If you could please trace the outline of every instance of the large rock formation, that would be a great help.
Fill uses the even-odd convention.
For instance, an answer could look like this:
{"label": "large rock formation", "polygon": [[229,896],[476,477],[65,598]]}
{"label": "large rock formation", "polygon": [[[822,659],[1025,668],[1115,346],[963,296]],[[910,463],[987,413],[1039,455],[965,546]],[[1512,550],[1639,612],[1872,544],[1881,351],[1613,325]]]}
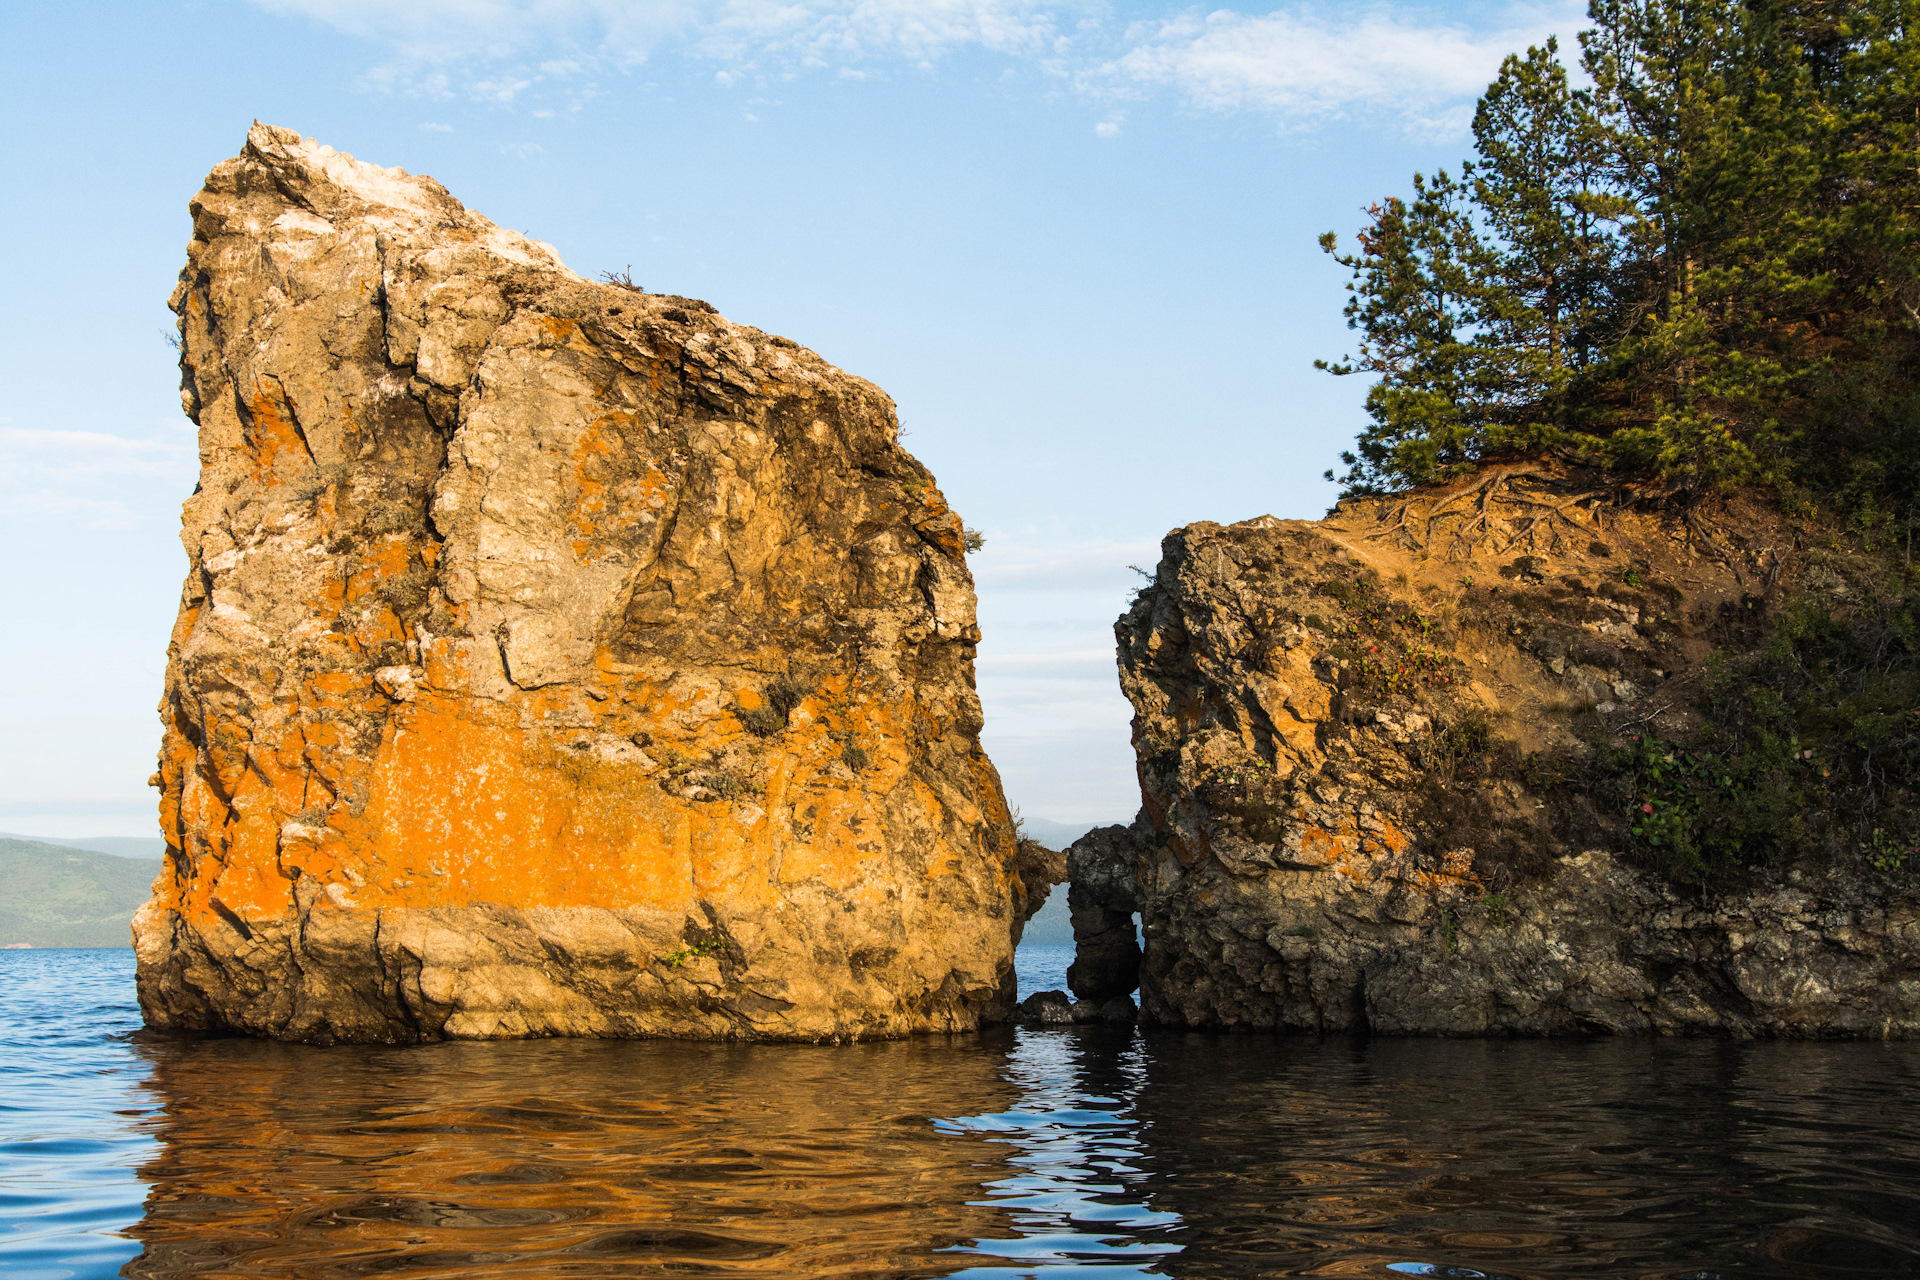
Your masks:
{"label": "large rock formation", "polygon": [[[1130,701],[1144,808],[1133,827],[1092,832],[1070,851],[1079,994],[1101,997],[1134,984],[1130,912],[1141,913],[1146,944],[1137,972],[1145,1018],[1173,1026],[1451,1034],[1666,1033],[1809,1036],[1910,1036],[1920,1032],[1920,905],[1911,880],[1878,873],[1864,857],[1764,867],[1702,886],[1664,872],[1625,821],[1572,776],[1596,749],[1649,733],[1685,737],[1716,652],[1754,643],[1753,618],[1794,589],[1848,596],[1848,559],[1755,508],[1709,532],[1691,513],[1616,508],[1557,475],[1521,469],[1392,502],[1351,501],[1323,522],[1196,523],[1168,535],[1155,579],[1116,625],[1121,683]],[[1508,483],[1528,485],[1519,501],[1504,503]]]}
{"label": "large rock formation", "polygon": [[320,1040],[563,1035],[825,1039],[966,1030],[1011,1004],[1012,950],[1029,901],[998,776],[981,750],[972,658],[979,637],[962,527],[925,468],[900,447],[890,399],[785,339],[726,321],[705,303],[580,279],[549,248],[473,215],[433,180],[368,165],[287,131],[255,125],[240,156],[217,167],[192,205],[195,237],[172,304],[181,319],[184,408],[200,427],[202,481],[183,512],[189,571],[169,659],[159,784],[170,858],[135,926],[141,1001],[150,1025]]}

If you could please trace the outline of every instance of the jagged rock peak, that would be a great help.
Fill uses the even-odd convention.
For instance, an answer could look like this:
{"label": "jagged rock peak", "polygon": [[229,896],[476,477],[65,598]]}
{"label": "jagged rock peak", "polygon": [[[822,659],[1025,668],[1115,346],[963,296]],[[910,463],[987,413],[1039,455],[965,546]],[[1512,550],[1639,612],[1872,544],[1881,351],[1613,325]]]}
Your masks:
{"label": "jagged rock peak", "polygon": [[[345,219],[390,231],[476,244],[516,265],[562,273],[573,280],[581,279],[566,269],[554,247],[497,225],[467,208],[433,178],[368,163],[295,132],[255,121],[239,158],[220,167],[269,181],[290,207],[273,224],[292,232],[329,233],[335,221]],[[198,202],[192,207],[197,219],[205,206]]]}
{"label": "jagged rock peak", "polygon": [[963,529],[925,468],[900,447],[889,397],[787,340],[726,321],[704,302],[580,279],[547,247],[471,214],[432,180],[378,167],[262,124],[193,201],[194,236],[172,305],[180,318],[184,407],[200,428],[202,477],[182,516],[189,565],[162,704],[161,815],[171,855],[135,927],[141,1002],[150,1025],[322,1041],[569,1034],[825,1039],[970,1029],[1012,1007],[1012,948],[1034,898],[1059,871],[1021,858],[996,772],[981,750],[972,658],[979,637]]}

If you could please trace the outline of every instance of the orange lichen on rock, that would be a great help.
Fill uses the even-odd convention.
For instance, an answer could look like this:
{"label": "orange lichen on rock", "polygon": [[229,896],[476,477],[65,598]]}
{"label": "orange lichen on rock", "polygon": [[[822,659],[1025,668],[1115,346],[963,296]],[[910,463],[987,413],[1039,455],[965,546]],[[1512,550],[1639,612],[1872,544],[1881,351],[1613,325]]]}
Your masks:
{"label": "orange lichen on rock", "polygon": [[1013,943],[1036,895],[1014,870],[1014,831],[995,771],[981,751],[971,662],[978,637],[961,524],[898,436],[888,398],[790,343],[726,321],[704,304],[591,284],[568,272],[551,250],[470,214],[431,180],[365,165],[283,131],[259,126],[194,201],[195,236],[173,307],[181,317],[185,405],[202,430],[203,483],[186,505],[183,537],[192,563],[171,648],[159,782],[171,856],[136,926],[141,1003],[152,1025],[320,1040],[579,1034],[825,1039],[970,1029],[1011,1004]]}

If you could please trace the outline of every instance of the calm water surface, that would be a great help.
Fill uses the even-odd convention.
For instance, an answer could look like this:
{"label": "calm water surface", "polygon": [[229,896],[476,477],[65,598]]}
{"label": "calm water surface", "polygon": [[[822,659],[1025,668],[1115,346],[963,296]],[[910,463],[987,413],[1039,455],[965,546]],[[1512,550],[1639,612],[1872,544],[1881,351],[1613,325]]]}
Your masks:
{"label": "calm water surface", "polygon": [[[1203,1037],[1078,1028],[834,1048],[563,1041],[324,1049],[240,1041],[137,1041],[130,951],[0,952],[0,1274],[16,1280],[68,1277],[596,1277],[689,1274],[785,1276],[1428,1276],[1823,1277],[1920,1275],[1920,1046],[1868,1044],[1428,1042]],[[1063,949],[1023,951],[1023,990],[1062,985]]]}

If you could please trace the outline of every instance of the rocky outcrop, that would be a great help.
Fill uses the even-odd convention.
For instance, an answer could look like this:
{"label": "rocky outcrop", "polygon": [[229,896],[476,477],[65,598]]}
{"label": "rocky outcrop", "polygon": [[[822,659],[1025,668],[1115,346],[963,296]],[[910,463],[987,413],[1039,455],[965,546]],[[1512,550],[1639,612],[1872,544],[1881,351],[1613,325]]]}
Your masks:
{"label": "rocky outcrop", "polygon": [[978,637],[963,529],[925,468],[900,447],[890,399],[785,339],[727,321],[705,303],[579,278],[549,248],[473,215],[431,179],[367,165],[287,131],[255,125],[240,156],[217,167],[192,205],[195,232],[173,305],[181,320],[184,407],[200,428],[202,480],[185,507],[183,539],[191,562],[170,652],[159,775],[169,860],[135,926],[141,1002],[150,1025],[321,1041],[564,1035],[824,1039],[967,1030],[1011,1007],[1013,945],[1045,868],[1022,864],[996,772],[981,750],[972,658]]}
{"label": "rocky outcrop", "polygon": [[1141,838],[1146,835],[1148,848],[1153,844],[1150,834],[1125,827],[1111,826],[1092,830],[1074,844],[1068,854],[1069,911],[1075,939],[1075,958],[1068,971],[1069,988],[1083,1001],[1106,1001],[1128,996],[1137,988],[1141,953],[1136,934],[1135,917],[1140,909],[1136,886],[1136,869],[1142,853]]}
{"label": "rocky outcrop", "polygon": [[1069,853],[1080,979],[1103,994],[1126,982],[1130,956],[1114,940],[1138,909],[1146,938],[1139,974],[1143,1017],[1163,1025],[1424,1034],[1710,1033],[1743,1036],[1910,1036],[1920,1031],[1920,905],[1911,886],[1860,861],[1763,868],[1701,888],[1663,873],[1622,818],[1569,776],[1602,743],[1686,734],[1715,650],[1752,642],[1751,618],[1779,593],[1827,584],[1844,593],[1844,565],[1761,510],[1707,532],[1692,515],[1615,508],[1556,474],[1525,474],[1525,501],[1494,501],[1501,473],[1392,502],[1351,501],[1324,520],[1194,524],[1168,535],[1155,578],[1116,625],[1121,685],[1131,702],[1143,806],[1135,826],[1092,832]]}

